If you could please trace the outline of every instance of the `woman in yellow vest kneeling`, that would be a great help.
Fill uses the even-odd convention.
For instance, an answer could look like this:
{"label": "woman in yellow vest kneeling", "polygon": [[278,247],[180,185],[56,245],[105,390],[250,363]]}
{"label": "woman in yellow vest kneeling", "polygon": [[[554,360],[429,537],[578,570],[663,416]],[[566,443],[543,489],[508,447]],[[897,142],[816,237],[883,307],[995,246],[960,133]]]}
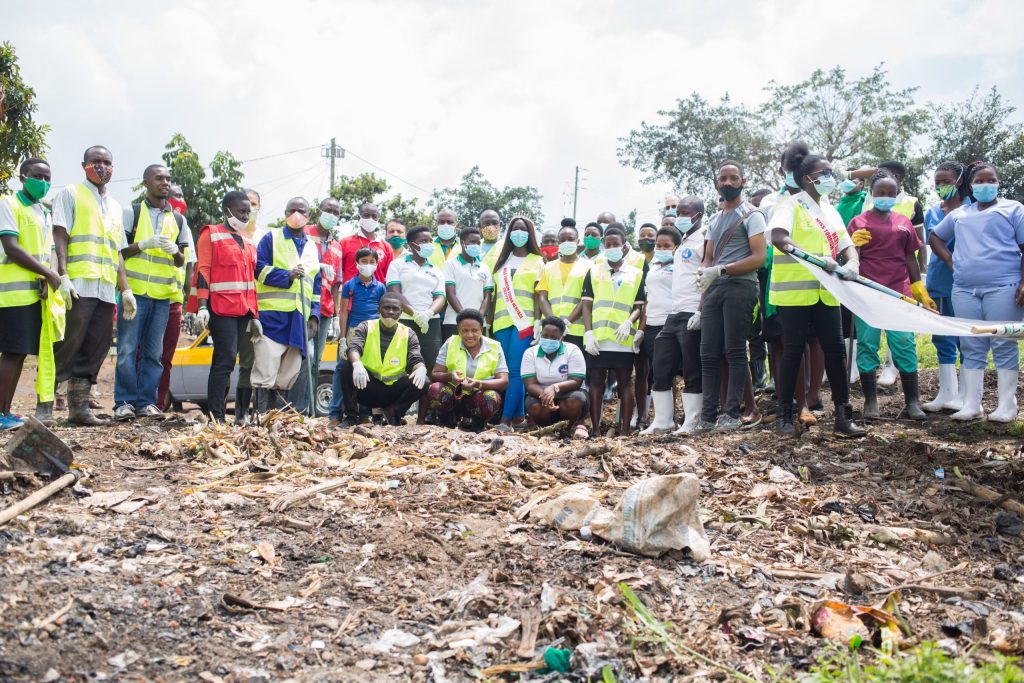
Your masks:
{"label": "woman in yellow vest kneeling", "polygon": [[433,382],[428,389],[429,409],[436,411],[443,426],[453,427],[458,419],[462,418],[461,427],[475,431],[483,428],[502,408],[502,393],[508,388],[508,368],[503,350],[498,342],[483,335],[484,317],[477,309],[463,309],[456,317],[458,334],[447,339],[439,351],[432,373]]}
{"label": "woman in yellow vest kneeling", "polygon": [[347,354],[349,363],[342,366],[341,378],[345,415],[340,427],[352,426],[357,423],[360,404],[370,408],[380,408],[388,423],[393,426],[404,424],[403,417],[413,403],[419,400],[425,388],[427,375],[418,339],[409,327],[398,323],[402,310],[402,301],[398,294],[389,291],[381,297],[378,306],[379,318],[360,323],[350,333]]}

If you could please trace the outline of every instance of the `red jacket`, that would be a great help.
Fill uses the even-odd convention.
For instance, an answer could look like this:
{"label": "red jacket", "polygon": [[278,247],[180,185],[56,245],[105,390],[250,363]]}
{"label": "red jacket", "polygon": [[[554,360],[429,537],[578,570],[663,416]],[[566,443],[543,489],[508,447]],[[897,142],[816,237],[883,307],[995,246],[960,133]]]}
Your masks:
{"label": "red jacket", "polygon": [[342,277],[342,249],[340,243],[334,239],[329,239],[325,246],[320,240],[320,234],[315,225],[307,225],[306,232],[317,247],[320,263],[330,264],[335,269],[335,277],[329,280],[321,275],[321,290],[320,313],[321,317],[331,317],[335,314],[333,298],[331,292],[333,285],[343,282]]}
{"label": "red jacket", "polygon": [[197,249],[197,278],[196,297],[208,299],[211,310],[218,315],[229,317],[242,317],[251,312],[254,317],[258,317],[257,297],[255,287],[256,248],[243,238],[240,247],[235,238],[239,234],[221,225],[207,225],[201,229]]}

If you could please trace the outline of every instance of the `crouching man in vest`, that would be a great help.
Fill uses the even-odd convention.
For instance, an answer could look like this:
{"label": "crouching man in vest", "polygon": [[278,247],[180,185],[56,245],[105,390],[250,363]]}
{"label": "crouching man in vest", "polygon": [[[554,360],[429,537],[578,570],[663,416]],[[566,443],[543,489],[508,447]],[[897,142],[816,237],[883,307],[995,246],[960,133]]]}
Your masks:
{"label": "crouching man in vest", "polygon": [[352,330],[347,352],[349,364],[342,366],[341,377],[345,414],[341,427],[356,425],[360,403],[369,408],[379,408],[391,426],[404,424],[403,416],[414,402],[419,400],[426,386],[427,372],[417,336],[407,326],[397,324],[403,309],[399,295],[390,292],[383,295],[378,306],[379,318],[361,323]]}

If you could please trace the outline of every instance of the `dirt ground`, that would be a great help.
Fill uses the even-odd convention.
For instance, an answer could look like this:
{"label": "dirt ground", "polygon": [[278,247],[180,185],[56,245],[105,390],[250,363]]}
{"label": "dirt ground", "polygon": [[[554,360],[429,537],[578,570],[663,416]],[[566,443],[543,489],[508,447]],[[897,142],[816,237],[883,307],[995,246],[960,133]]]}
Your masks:
{"label": "dirt ground", "polygon": [[[925,424],[895,420],[902,398],[889,388],[881,400],[884,416],[866,439],[850,441],[829,434],[830,415],[798,439],[782,440],[766,429],[722,435],[593,440],[612,449],[586,456],[579,442],[490,431],[475,435],[432,427],[327,429],[324,421],[277,416],[258,429],[206,428],[196,413],[111,428],[59,428],[84,476],[78,485],[0,529],[0,681],[90,680],[327,681],[601,680],[603,670],[622,680],[725,680],[729,674],[668,645],[639,623],[618,585],[628,585],[677,641],[759,681],[800,675],[829,645],[811,623],[823,600],[877,606],[896,590],[902,648],[926,639],[977,658],[1024,652],[1024,521],[1007,510],[1024,490],[1023,426],[962,425],[934,416]],[[523,509],[571,484],[587,483],[611,509],[628,486],[647,477],[691,471],[701,482],[700,512],[711,547],[711,559],[697,564],[677,551],[653,560],[540,523]],[[549,646],[574,650],[570,673],[542,673],[538,661]],[[8,506],[42,484],[31,477],[0,481],[0,508]],[[995,502],[985,502],[957,487],[958,475],[1001,494]],[[31,370],[17,396],[16,411],[31,412]],[[110,410],[110,362],[99,387]],[[922,394],[934,391],[934,371],[924,372]],[[509,663],[535,667],[523,673],[503,673]],[[317,484],[322,491],[304,499],[297,493]]]}

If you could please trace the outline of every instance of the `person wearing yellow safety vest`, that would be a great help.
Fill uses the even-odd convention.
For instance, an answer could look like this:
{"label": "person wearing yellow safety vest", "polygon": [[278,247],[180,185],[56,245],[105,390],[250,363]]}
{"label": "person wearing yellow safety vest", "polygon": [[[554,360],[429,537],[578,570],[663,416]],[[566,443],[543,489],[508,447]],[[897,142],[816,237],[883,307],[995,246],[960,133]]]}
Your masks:
{"label": "person wearing yellow safety vest", "polygon": [[525,424],[525,392],[520,371],[523,354],[539,334],[539,326],[535,318],[535,288],[545,261],[539,252],[534,222],[524,216],[515,216],[510,220],[506,234],[492,270],[496,289],[494,307],[490,315],[492,335],[501,345],[509,366],[509,385],[506,391],[501,423],[506,430],[517,424]]}
{"label": "person wearing yellow safety vest", "polygon": [[128,244],[122,251],[128,283],[136,299],[138,312],[132,319],[126,319],[122,310],[118,320],[117,353],[114,392],[114,417],[118,420],[129,420],[137,417],[159,417],[163,414],[156,405],[158,385],[162,371],[161,358],[164,334],[168,323],[171,300],[180,292],[179,275],[183,274],[189,231],[183,216],[174,213],[167,201],[170,192],[171,180],[168,168],[161,164],[153,164],[144,169],[143,180],[147,195],[140,204],[126,210],[123,217]]}
{"label": "person wearing yellow safety vest", "polygon": [[441,426],[454,427],[458,418],[462,418],[461,428],[477,432],[501,411],[502,393],[508,386],[508,368],[501,346],[497,341],[483,335],[484,316],[476,308],[465,308],[457,314],[457,334],[447,339],[441,348],[432,371],[432,383],[428,389],[430,408],[437,412]]}
{"label": "person wearing yellow safety vest", "polygon": [[403,306],[400,294],[388,291],[382,296],[378,305],[379,318],[362,322],[352,330],[347,352],[349,362],[342,366],[341,380],[346,416],[339,426],[348,427],[356,424],[360,404],[369,408],[380,408],[388,423],[394,427],[404,423],[403,416],[414,402],[419,400],[426,386],[427,372],[417,337],[407,325],[398,324]]}
{"label": "person wearing yellow safety vest", "polygon": [[315,332],[308,323],[314,301],[319,300],[320,292],[314,280],[319,271],[329,268],[328,279],[333,280],[335,274],[330,264],[321,264],[316,246],[304,230],[310,215],[310,205],[303,197],[294,197],[286,203],[284,227],[273,229],[262,237],[257,248],[256,289],[262,334],[253,339],[254,363],[251,374],[252,388],[257,392],[256,407],[262,412],[271,406],[271,391],[286,392],[297,381],[311,382],[311,377],[299,377],[302,358],[306,356]]}
{"label": "person wearing yellow safety vest", "polygon": [[582,292],[584,280],[591,267],[591,261],[580,258],[579,253],[578,230],[573,226],[565,226],[558,231],[558,260],[545,265],[541,273],[536,289],[540,313],[547,317],[559,317],[565,322],[567,331],[562,341],[573,344],[582,350],[584,329],[582,321]]}
{"label": "person wearing yellow safety vest", "polygon": [[[106,190],[113,173],[112,153],[105,147],[96,145],[85,150],[82,164],[87,181],[64,187],[55,197],[53,203],[53,237],[58,272],[61,276],[61,293],[68,308],[64,340],[55,346],[56,382],[68,381],[69,421],[84,425],[103,425],[109,422],[94,415],[89,403],[90,388],[96,381],[97,373],[110,348],[117,291],[120,292],[121,317],[126,320],[134,318],[137,311],[135,296],[128,284],[120,252],[127,246],[121,205]],[[40,401],[36,415],[41,419],[52,419],[52,404]]]}
{"label": "person wearing yellow safety vest", "polygon": [[[779,407],[776,429],[781,434],[794,434],[793,403],[796,380],[803,355],[809,328],[814,328],[824,353],[825,367],[835,407],[835,432],[850,437],[864,436],[867,432],[853,422],[839,304],[838,300],[823,288],[813,274],[803,267],[788,250],[797,247],[813,255],[824,258],[829,270],[844,278],[855,279],[859,272],[858,254],[838,213],[825,198],[838,185],[828,159],[801,151],[790,156],[795,183],[801,187],[801,192],[781,198],[775,206],[768,226],[775,250],[768,303],[775,306],[783,329],[784,346],[780,375],[777,382]],[[840,256],[846,259],[845,267],[837,269]]]}
{"label": "person wearing yellow safety vest", "polygon": [[644,283],[647,270],[646,262],[640,268],[625,263],[624,246],[626,242],[624,228],[614,223],[605,230],[603,242],[605,259],[594,263],[585,279],[582,294],[583,303],[584,349],[588,355],[588,380],[592,434],[599,434],[604,398],[605,380],[609,370],[613,370],[618,387],[620,413],[618,435],[629,435],[635,397],[630,379],[634,361],[634,346],[642,343],[644,332],[638,325],[646,298]]}
{"label": "person wearing yellow safety vest", "polygon": [[435,248],[429,260],[436,267],[441,270],[446,262],[452,259],[461,252],[461,246],[458,240],[459,230],[459,225],[457,217],[453,210],[449,208],[443,208],[437,214],[435,219],[436,225],[435,229],[437,236],[433,241]]}
{"label": "person wearing yellow safety vest", "polygon": [[0,431],[17,428],[24,422],[12,413],[12,400],[27,355],[39,355],[44,312],[41,300],[47,298],[48,289],[57,290],[60,286],[60,277],[50,264],[52,242],[49,212],[41,202],[50,189],[51,171],[48,162],[39,158],[29,158],[21,164],[18,174],[24,188],[0,199],[0,347]]}

